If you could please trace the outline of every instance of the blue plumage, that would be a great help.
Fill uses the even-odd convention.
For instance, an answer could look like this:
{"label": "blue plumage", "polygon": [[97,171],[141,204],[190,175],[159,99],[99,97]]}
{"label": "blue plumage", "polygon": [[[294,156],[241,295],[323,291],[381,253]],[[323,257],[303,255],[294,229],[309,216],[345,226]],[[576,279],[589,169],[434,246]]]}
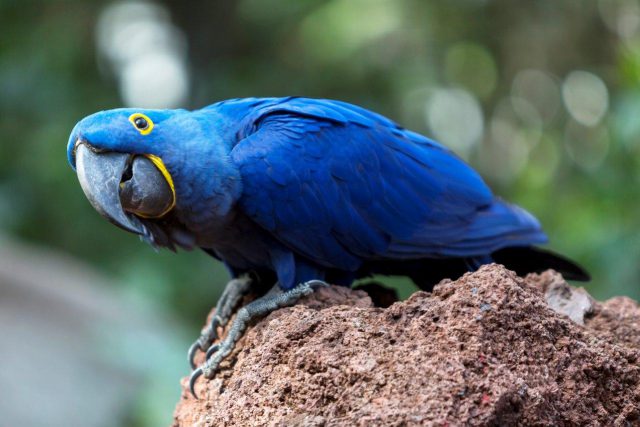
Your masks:
{"label": "blue plumage", "polygon": [[444,147],[422,136],[402,129],[389,120],[357,107],[338,102],[294,98],[259,107],[252,115],[253,130],[232,149],[231,157],[243,176],[254,177],[245,181],[239,205],[249,216],[294,252],[324,267],[356,272],[363,260],[455,257],[470,258],[486,255],[506,246],[526,246],[545,242],[546,238],[535,218],[519,208],[511,206],[494,197],[476,172]]}
{"label": "blue plumage", "polygon": [[[478,174],[448,149],[419,134],[404,129],[379,115],[345,102],[299,98],[230,99],[193,112],[121,109],[97,113],[81,121],[72,132],[68,150],[70,162],[75,165],[74,151],[78,140],[88,141],[93,147],[127,153],[150,154],[162,159],[175,184],[176,208],[160,218],[141,218],[155,243],[161,246],[199,246],[226,263],[233,275],[252,270],[274,271],[283,290],[310,279],[325,279],[345,284],[362,275],[374,273],[406,274],[418,281],[434,281],[439,275],[424,270],[441,268],[449,273],[454,261],[464,268],[491,261],[491,255],[512,247],[527,248],[547,241],[538,221],[527,212],[494,196]],[[144,113],[156,126],[147,136],[136,133],[126,119],[136,112]],[[545,267],[537,262],[528,269],[534,272]]]}

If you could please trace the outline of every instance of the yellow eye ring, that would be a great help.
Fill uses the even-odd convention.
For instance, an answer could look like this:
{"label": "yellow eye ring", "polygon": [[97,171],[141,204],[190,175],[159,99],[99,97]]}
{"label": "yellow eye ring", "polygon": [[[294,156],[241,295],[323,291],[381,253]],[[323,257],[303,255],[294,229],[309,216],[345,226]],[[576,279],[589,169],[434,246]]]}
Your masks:
{"label": "yellow eye ring", "polygon": [[134,113],[128,119],[131,124],[143,135],[147,135],[153,130],[154,124],[150,118],[144,114],[140,113]]}

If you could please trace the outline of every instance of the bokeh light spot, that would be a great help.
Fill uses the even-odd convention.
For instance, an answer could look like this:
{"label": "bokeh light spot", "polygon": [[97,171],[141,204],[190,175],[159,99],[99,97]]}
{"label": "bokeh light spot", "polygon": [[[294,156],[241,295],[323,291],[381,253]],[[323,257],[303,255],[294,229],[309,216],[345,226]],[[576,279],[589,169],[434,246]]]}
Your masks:
{"label": "bokeh light spot", "polygon": [[574,119],[581,124],[588,126],[594,126],[598,124],[607,112],[609,99],[607,87],[601,78],[592,73],[584,71],[572,71],[566,78],[562,85],[562,95],[566,108]]}
{"label": "bokeh light spot", "polygon": [[333,0],[322,5],[304,20],[301,27],[301,38],[307,55],[325,61],[334,61],[347,59],[349,55],[366,45],[384,36],[399,27],[402,21],[401,10],[398,3],[390,0]]}
{"label": "bokeh light spot", "polygon": [[463,42],[465,43],[459,43],[448,49],[445,60],[445,72],[447,77],[451,84],[462,86],[469,90],[482,99],[488,98],[495,91],[497,80],[497,68],[493,57],[489,50],[484,46],[473,43]]}
{"label": "bokeh light spot", "polygon": [[536,110],[541,119],[547,124],[556,117],[560,104],[560,90],[559,85],[554,77],[548,73],[543,71],[532,69],[526,69],[517,73],[512,84],[512,96],[528,101]]}
{"label": "bokeh light spot", "polygon": [[632,38],[637,32],[640,27],[640,5],[638,0],[598,0],[598,8],[601,17],[607,27],[622,38],[627,39]]}
{"label": "bokeh light spot", "polygon": [[606,157],[609,150],[610,140],[606,127],[600,126],[595,128],[591,127],[586,127],[575,121],[569,121],[566,126],[565,131],[565,147],[570,157],[577,166],[588,172],[592,172],[598,169],[602,164]]}
{"label": "bokeh light spot", "polygon": [[482,137],[484,129],[483,113],[479,103],[475,97],[466,90],[455,88],[451,89],[437,89],[427,101],[426,115],[427,123],[437,139],[454,150],[463,157],[467,156],[470,150]]}
{"label": "bokeh light spot", "polygon": [[539,144],[530,151],[527,166],[525,173],[529,183],[533,187],[537,187],[542,189],[549,184],[554,177],[559,167],[561,158],[559,145],[551,138],[543,136]]}
{"label": "bokeh light spot", "polygon": [[121,72],[120,81],[123,99],[126,105],[147,108],[161,108],[176,107],[184,102],[188,89],[187,73],[183,63],[173,55],[169,55],[165,52],[147,54],[135,61],[128,62]]}
{"label": "bokeh light spot", "polygon": [[105,8],[100,16],[96,31],[96,41],[101,58],[118,79],[122,99],[127,106],[151,108],[174,108],[183,104],[186,100],[189,90],[189,77],[185,60],[186,43],[183,33],[170,22],[170,14],[163,6],[147,1],[124,1],[114,3]]}

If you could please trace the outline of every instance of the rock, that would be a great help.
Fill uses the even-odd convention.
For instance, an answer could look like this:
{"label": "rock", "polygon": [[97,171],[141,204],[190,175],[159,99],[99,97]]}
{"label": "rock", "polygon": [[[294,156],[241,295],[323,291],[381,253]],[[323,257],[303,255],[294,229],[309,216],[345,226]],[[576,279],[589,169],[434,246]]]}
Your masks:
{"label": "rock", "polygon": [[201,400],[193,399],[186,390],[186,377],[182,382],[183,392],[174,414],[174,426],[263,425],[299,426],[444,425],[640,425],[640,306],[629,299],[618,298],[602,303],[594,302],[587,294],[569,287],[555,271],[521,278],[495,263],[454,281],[442,281],[431,293],[419,292],[386,308],[374,307],[366,293],[338,287],[323,289],[292,307],[275,311],[248,330],[214,380],[198,382],[197,390]]}
{"label": "rock", "polygon": [[559,313],[567,315],[572,321],[584,326],[584,317],[593,311],[594,307],[594,301],[584,288],[576,288],[571,286],[563,279],[561,275],[553,271],[546,271],[539,278],[532,274],[529,280],[538,281],[545,294],[545,298],[549,306],[554,310]]}

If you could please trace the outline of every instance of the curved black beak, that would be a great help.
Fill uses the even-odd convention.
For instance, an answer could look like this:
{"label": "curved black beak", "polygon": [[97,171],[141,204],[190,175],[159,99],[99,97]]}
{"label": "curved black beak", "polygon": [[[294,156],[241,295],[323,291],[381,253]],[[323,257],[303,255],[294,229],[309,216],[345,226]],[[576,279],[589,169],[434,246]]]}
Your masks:
{"label": "curved black beak", "polygon": [[86,143],[80,142],[76,148],[75,154],[77,175],[82,188],[91,205],[104,217],[114,224],[128,231],[145,236],[145,227],[135,216],[125,213],[120,200],[120,184],[124,174],[127,169],[130,155],[121,153],[111,152],[98,153],[90,148]]}

